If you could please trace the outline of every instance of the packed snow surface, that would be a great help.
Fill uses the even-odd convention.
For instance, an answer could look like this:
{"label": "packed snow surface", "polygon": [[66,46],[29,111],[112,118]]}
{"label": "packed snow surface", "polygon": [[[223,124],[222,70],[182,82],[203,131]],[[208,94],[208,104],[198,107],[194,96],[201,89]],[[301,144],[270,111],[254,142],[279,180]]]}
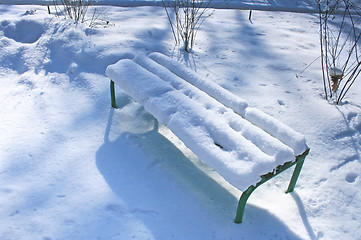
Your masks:
{"label": "packed snow surface", "polygon": [[[357,81],[339,107],[324,99],[319,61],[313,61],[319,57],[318,15],[301,13],[253,11],[250,23],[248,11],[211,9],[212,16],[206,19],[198,32],[196,42],[190,55],[175,45],[164,9],[160,7],[97,7],[104,12],[102,25],[88,29],[89,21],[81,24],[55,16],[53,6],[49,15],[46,6],[30,6],[0,5],[0,214],[0,240],[29,239],[105,239],[336,239],[361,240],[361,159],[361,100],[359,91],[361,82]],[[144,107],[117,87],[117,110],[110,106],[109,81],[105,74],[106,68],[122,59],[158,52],[184,65],[202,79],[220,86],[248,103],[244,118],[264,119],[258,124],[272,126],[270,119],[260,117],[264,112],[304,135],[311,150],[305,162],[294,193],[284,194],[293,171],[287,171],[261,186],[249,199],[242,224],[233,224],[238,199],[241,193],[195,155],[166,127],[158,122],[144,109],[152,107],[150,102]],[[227,121],[245,137],[253,132],[245,127],[226,110]],[[172,123],[188,134],[204,130],[200,127],[185,128],[186,119],[179,115]],[[296,6],[307,5],[307,1],[283,1],[290,9]],[[169,86],[162,89],[170,101],[179,97],[171,94]],[[147,72],[167,70],[149,66]],[[204,104],[202,95],[197,95],[199,104]],[[172,106],[162,102],[164,108],[171,111]],[[142,58],[134,58],[144,69]],[[208,107],[218,109],[219,105],[211,103]],[[272,152],[272,144],[263,147]],[[276,128],[281,137],[285,131]],[[294,146],[300,146],[296,136]]]}

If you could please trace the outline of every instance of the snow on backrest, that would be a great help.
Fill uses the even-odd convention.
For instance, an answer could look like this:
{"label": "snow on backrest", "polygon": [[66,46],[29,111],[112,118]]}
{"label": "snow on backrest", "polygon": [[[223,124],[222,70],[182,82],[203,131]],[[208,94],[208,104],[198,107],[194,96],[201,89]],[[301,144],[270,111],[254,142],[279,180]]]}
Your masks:
{"label": "snow on backrest", "polygon": [[[283,164],[285,159],[292,159],[294,155],[293,151],[287,147],[277,139],[268,134],[258,127],[252,124],[230,109],[226,107],[215,99],[210,97],[204,92],[194,86],[183,79],[174,74],[168,69],[149,58],[142,56],[138,56],[133,60],[165,81],[170,83],[174,88],[180,90],[183,94],[204,105],[202,106],[207,109],[209,113],[204,113],[207,114],[218,115],[227,121],[223,123],[223,124],[237,132],[253,143],[265,153],[275,157],[276,163]],[[170,105],[175,106],[179,105],[179,101],[172,99],[160,100],[162,101],[154,100],[158,102],[153,106],[163,106],[164,112],[168,112],[162,116],[159,113],[157,119],[163,123],[168,124],[169,119],[174,110],[174,107],[168,107],[165,105]],[[152,111],[155,111],[150,104],[147,108],[152,108]]]}
{"label": "snow on backrest", "polygon": [[160,53],[153,52],[149,56],[150,58],[162,65],[178,76],[185,80],[189,82],[198,88],[204,91],[211,96],[216,99],[224,105],[229,107],[242,116],[246,113],[244,112],[248,105],[246,101],[233,94],[227,90],[214,83],[210,81],[207,81],[197,76],[195,73],[185,66],[177,61],[166,56]]}
{"label": "snow on backrest", "polygon": [[143,104],[146,99],[154,96],[158,96],[166,92],[174,90],[175,89],[166,82],[157,80],[159,78],[153,74],[143,68],[137,64],[133,60],[127,59],[122,59],[115,64],[108,66],[106,70],[106,75],[137,101]]}
{"label": "snow on backrest", "polygon": [[[160,53],[151,53],[149,57],[175,74],[180,77],[206,92],[208,94],[216,99],[226,106],[232,109],[250,122],[278,139],[283,143],[292,148],[296,156],[302,154],[308,147],[305,139],[303,135],[295,131],[278,120],[255,108],[248,107],[248,105],[246,101],[236,96],[230,92],[211,82],[203,80],[192,71],[182,64],[177,61],[166,56]],[[237,129],[237,123],[232,125]],[[282,157],[280,153],[278,157]]]}
{"label": "snow on backrest", "polygon": [[246,119],[249,121],[258,126],[275,137],[294,150],[296,156],[300,155],[308,148],[305,137],[301,134],[267,114],[263,112],[258,109],[249,107],[246,110],[245,120]]}

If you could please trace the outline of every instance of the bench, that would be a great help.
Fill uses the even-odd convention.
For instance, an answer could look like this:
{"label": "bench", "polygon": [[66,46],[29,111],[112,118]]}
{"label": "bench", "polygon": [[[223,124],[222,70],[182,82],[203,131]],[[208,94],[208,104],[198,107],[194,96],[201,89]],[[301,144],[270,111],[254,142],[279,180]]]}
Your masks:
{"label": "bench", "polygon": [[161,123],[167,125],[170,130],[191,150],[203,161],[215,170],[228,182],[243,192],[239,200],[235,219],[235,223],[241,223],[247,200],[253,191],[260,185],[289,168],[296,165],[286,193],[293,191],[305,158],[309,151],[304,136],[274,118],[255,108],[249,106],[247,102],[216,84],[201,78],[194,72],[179,62],[160,53],[152,53],[148,56],[140,56],[130,59],[121,59],[116,63],[107,67],[106,74],[110,80],[111,98],[112,107],[116,108],[115,88],[114,83],[143,106],[145,110],[154,116]]}

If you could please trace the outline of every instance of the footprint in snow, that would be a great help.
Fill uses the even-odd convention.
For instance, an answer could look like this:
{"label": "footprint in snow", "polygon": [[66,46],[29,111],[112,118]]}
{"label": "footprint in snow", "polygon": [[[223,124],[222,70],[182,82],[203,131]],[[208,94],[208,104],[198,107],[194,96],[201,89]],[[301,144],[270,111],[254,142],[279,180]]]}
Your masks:
{"label": "footprint in snow", "polygon": [[360,132],[361,134],[361,114],[359,114],[355,115],[351,120],[350,123],[351,123],[350,125],[354,130]]}
{"label": "footprint in snow", "polygon": [[341,168],[347,164],[351,162],[356,161],[360,159],[360,157],[358,153],[357,153],[353,155],[345,158],[344,160],[337,165],[331,168],[330,171],[331,172],[337,170]]}
{"label": "footprint in snow", "polygon": [[321,179],[316,182],[315,181],[315,186],[320,186],[324,184],[327,180],[327,178],[321,178]]}
{"label": "footprint in snow", "polygon": [[136,214],[149,215],[156,216],[160,214],[157,211],[144,209],[135,208],[135,209],[130,212]]}
{"label": "footprint in snow", "polygon": [[347,120],[350,121],[357,116],[357,113],[355,112],[349,112],[347,115]]}
{"label": "footprint in snow", "polygon": [[12,217],[20,213],[19,210],[17,210],[13,212],[8,216],[11,217]]}
{"label": "footprint in snow", "polygon": [[4,27],[4,34],[7,38],[11,38],[17,42],[24,43],[33,43],[37,41],[42,35],[45,31],[43,26],[39,23],[34,21],[28,20],[21,20],[13,23],[8,21],[3,21],[1,24],[2,27]]}
{"label": "footprint in snow", "polygon": [[351,136],[355,135],[356,131],[353,129],[351,128],[340,132],[335,135],[335,139],[342,139],[347,137],[351,137]]}
{"label": "footprint in snow", "polygon": [[348,183],[352,183],[356,181],[356,178],[359,176],[355,173],[350,173],[346,176],[346,180]]}
{"label": "footprint in snow", "polygon": [[286,105],[284,101],[282,100],[277,100],[279,105],[284,106]]}
{"label": "footprint in snow", "polygon": [[340,132],[335,135],[335,139],[342,139],[348,137],[352,137],[358,133],[361,133],[361,114],[358,114],[354,112],[351,112],[347,114],[346,118],[348,122],[348,129],[345,130]]}
{"label": "footprint in snow", "polygon": [[121,217],[128,214],[127,210],[122,206],[118,204],[108,204],[105,208],[105,210],[113,215],[115,215],[117,217]]}
{"label": "footprint in snow", "polygon": [[145,209],[135,208],[133,210],[129,211],[122,206],[118,204],[110,204],[105,207],[105,209],[106,211],[116,216],[117,217],[123,217],[128,215],[129,214],[134,214],[149,215],[156,216],[160,214],[157,211]]}

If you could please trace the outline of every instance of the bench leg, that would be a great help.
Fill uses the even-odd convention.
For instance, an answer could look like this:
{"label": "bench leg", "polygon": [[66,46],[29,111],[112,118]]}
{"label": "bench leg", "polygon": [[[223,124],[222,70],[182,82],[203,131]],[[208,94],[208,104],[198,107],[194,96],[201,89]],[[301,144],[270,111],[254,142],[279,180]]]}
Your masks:
{"label": "bench leg", "polygon": [[237,210],[235,221],[235,223],[241,223],[242,221],[245,208],[246,204],[247,201],[252,192],[257,188],[253,186],[250,186],[247,190],[243,192],[239,200]]}
{"label": "bench leg", "polygon": [[276,170],[265,175],[261,176],[262,177],[261,181],[256,184],[256,186],[250,186],[247,190],[243,192],[239,200],[237,210],[235,221],[235,223],[241,223],[242,221],[246,203],[249,197],[255,189],[259,186],[292,166],[296,164],[290,183],[286,193],[292,192],[293,191],[295,186],[305,159],[305,158],[309,152],[309,148],[301,155],[296,157],[296,161],[290,162],[288,162],[281,166],[278,166]]}
{"label": "bench leg", "polygon": [[115,90],[114,83],[111,79],[110,83],[110,87],[111,99],[111,105],[113,108],[117,108],[116,105]]}
{"label": "bench leg", "polygon": [[297,157],[297,163],[294,170],[292,177],[287,190],[286,193],[289,193],[293,191],[299,176],[304,162],[305,158],[307,155],[309,151],[310,150],[307,150],[301,155]]}

